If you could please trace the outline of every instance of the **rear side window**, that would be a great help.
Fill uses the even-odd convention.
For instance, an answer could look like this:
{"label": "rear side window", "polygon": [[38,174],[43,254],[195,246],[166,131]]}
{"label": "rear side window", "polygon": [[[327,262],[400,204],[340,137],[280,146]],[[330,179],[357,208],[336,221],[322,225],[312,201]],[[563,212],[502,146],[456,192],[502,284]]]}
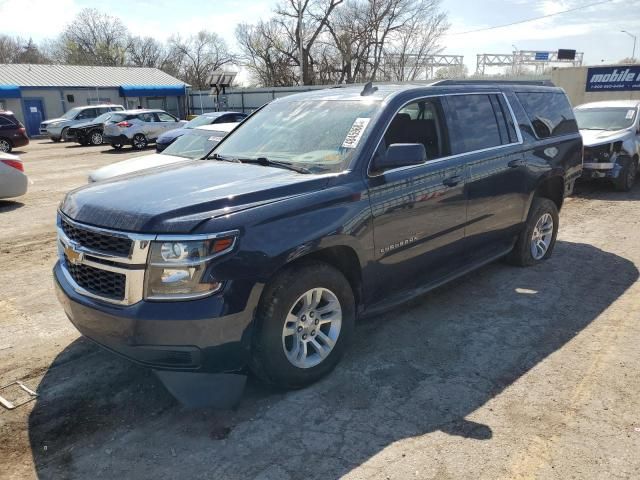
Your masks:
{"label": "rear side window", "polygon": [[566,96],[562,93],[546,92],[521,92],[516,94],[518,98],[529,118],[536,136],[541,139],[568,134],[577,133],[578,129],[573,112]]}
{"label": "rear side window", "polygon": [[16,124],[10,117],[6,117],[2,115],[0,115],[0,126],[15,126]]}
{"label": "rear side window", "polygon": [[494,109],[494,104],[498,106],[495,95],[481,94],[469,94],[465,95],[456,95],[447,97],[448,112],[447,119],[451,135],[452,153],[457,154],[475,151],[511,143],[504,115]]}
{"label": "rear side window", "polygon": [[139,114],[137,118],[144,122],[155,122],[155,118],[153,114],[151,113],[142,113],[144,114]]}

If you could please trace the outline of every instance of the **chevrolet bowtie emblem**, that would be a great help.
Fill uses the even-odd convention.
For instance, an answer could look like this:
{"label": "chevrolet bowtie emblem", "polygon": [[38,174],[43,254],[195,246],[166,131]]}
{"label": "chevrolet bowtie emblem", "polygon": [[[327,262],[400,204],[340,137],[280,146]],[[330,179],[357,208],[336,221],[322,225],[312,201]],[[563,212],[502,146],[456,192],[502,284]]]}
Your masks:
{"label": "chevrolet bowtie emblem", "polygon": [[81,264],[83,260],[84,254],[75,250],[72,246],[68,245],[64,248],[65,255],[68,262],[73,265],[77,265]]}

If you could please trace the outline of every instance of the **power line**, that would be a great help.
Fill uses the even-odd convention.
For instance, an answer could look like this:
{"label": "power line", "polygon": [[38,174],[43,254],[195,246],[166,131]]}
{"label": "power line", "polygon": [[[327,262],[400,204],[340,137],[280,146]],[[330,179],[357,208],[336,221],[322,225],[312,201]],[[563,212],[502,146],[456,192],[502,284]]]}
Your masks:
{"label": "power line", "polygon": [[587,8],[612,2],[614,0],[605,0],[597,2],[566,10],[542,16],[500,25],[460,32],[457,32],[445,34],[445,36],[452,36],[461,35],[485,31],[497,29],[506,27],[530,22],[563,14],[568,13]]}

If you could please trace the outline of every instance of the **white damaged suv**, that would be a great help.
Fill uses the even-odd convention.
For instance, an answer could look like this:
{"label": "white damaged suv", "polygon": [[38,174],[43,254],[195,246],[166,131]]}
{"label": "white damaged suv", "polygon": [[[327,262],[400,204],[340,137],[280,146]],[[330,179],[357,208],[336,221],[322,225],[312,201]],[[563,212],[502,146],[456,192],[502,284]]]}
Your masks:
{"label": "white damaged suv", "polygon": [[640,153],[640,131],[639,118],[640,100],[617,100],[615,101],[602,101],[583,104],[575,107],[574,112],[583,139],[584,151],[583,178],[610,178],[613,182],[616,189],[622,191],[627,191],[631,189],[637,176]]}

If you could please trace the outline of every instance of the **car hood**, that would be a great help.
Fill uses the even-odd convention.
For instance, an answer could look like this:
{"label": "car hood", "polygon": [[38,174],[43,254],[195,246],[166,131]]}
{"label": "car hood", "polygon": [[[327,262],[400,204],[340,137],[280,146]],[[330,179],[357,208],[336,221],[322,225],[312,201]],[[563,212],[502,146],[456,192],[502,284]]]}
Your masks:
{"label": "car hood", "polygon": [[162,154],[152,154],[141,156],[111,164],[94,171],[90,173],[89,178],[90,182],[102,181],[117,176],[124,175],[155,167],[158,167],[181,162],[189,161],[191,160],[183,157]]}
{"label": "car hood", "polygon": [[44,125],[49,125],[51,124],[64,122],[68,122],[70,120],[63,118],[53,118],[55,119],[51,119],[41,122]]}
{"label": "car hood", "polygon": [[80,129],[95,126],[100,126],[103,124],[101,123],[96,123],[96,122],[92,120],[93,121],[87,121],[79,123],[74,125],[73,128],[78,129]]}
{"label": "car hood", "polygon": [[326,176],[303,174],[279,168],[210,160],[192,160],[177,166],[171,165],[112,179],[82,187],[67,194],[61,206],[62,212],[76,221],[106,228],[141,233],[189,233],[203,221],[303,194],[322,189],[328,180]]}
{"label": "car hood", "polygon": [[606,130],[586,130],[582,129],[580,133],[583,139],[583,145],[587,147],[595,146],[613,142],[626,140],[629,133],[628,129],[614,131]]}
{"label": "car hood", "polygon": [[159,136],[156,143],[168,143],[172,141],[176,138],[183,135],[191,129],[184,128],[177,128],[164,133]]}

